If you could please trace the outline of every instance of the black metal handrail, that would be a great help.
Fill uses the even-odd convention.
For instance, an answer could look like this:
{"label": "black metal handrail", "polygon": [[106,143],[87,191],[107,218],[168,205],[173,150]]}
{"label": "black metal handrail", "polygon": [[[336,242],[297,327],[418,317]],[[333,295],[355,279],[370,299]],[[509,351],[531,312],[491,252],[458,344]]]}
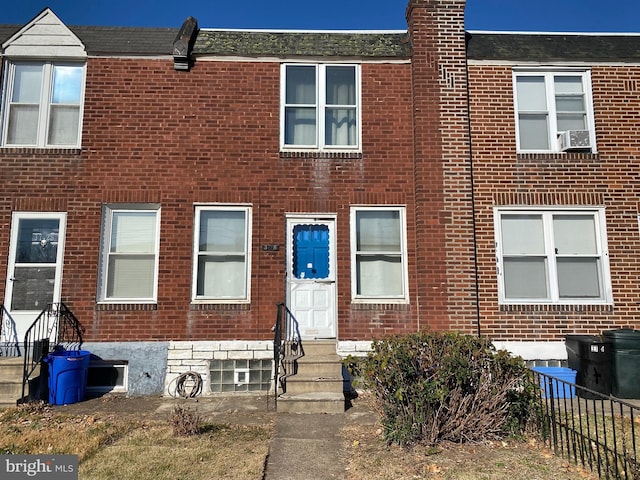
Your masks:
{"label": "black metal handrail", "polygon": [[78,350],[82,347],[84,329],[73,313],[63,302],[49,304],[46,309],[42,311],[25,333],[24,342],[23,380],[21,401],[25,401],[26,388],[31,376],[47,355],[55,350]]}
{"label": "black metal handrail", "polygon": [[15,321],[3,303],[2,308],[2,318],[0,322],[0,357],[17,357],[21,356],[20,347],[18,339]]}
{"label": "black metal handrail", "polygon": [[276,322],[273,328],[274,334],[274,382],[276,405],[279,392],[286,393],[286,382],[287,378],[297,373],[297,360],[305,355],[299,331],[299,324],[292,313],[283,302],[277,305],[277,317]]}
{"label": "black metal handrail", "polygon": [[539,413],[541,431],[549,446],[555,453],[598,474],[602,478],[631,480],[640,478],[640,465],[638,457],[638,449],[640,445],[640,429],[635,426],[640,416],[640,408],[628,402],[534,370],[534,379],[542,391]]}

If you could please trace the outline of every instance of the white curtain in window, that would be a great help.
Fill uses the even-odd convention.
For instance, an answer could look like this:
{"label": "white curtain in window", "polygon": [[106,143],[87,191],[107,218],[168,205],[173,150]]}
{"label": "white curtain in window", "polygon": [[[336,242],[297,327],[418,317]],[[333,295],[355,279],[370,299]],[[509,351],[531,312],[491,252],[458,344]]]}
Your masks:
{"label": "white curtain in window", "polygon": [[356,247],[359,252],[392,251],[400,253],[401,247],[400,213],[396,210],[383,210],[371,211],[363,210],[356,213]]}
{"label": "white curtain in window", "polygon": [[398,296],[403,294],[403,280],[401,235],[400,212],[396,210],[361,210],[356,213],[356,287],[358,295],[375,297],[376,296]]}
{"label": "white curtain in window", "polygon": [[112,254],[109,260],[109,277],[107,283],[107,297],[112,298],[152,298],[153,292],[155,273],[155,257],[148,255],[120,255]]}
{"label": "white curtain in window", "polygon": [[199,250],[197,281],[197,295],[212,298],[244,298],[246,294],[246,251],[247,247],[246,212],[242,210],[201,210],[200,215]]}
{"label": "white curtain in window", "polygon": [[501,223],[503,250],[503,254],[508,255],[535,254],[544,255],[545,251],[542,215],[532,215],[520,214],[518,215],[503,215],[501,219]]}
{"label": "white curtain in window", "polygon": [[575,130],[584,130],[587,128],[586,121],[586,108],[582,80],[582,76],[563,76],[555,76],[554,83],[556,99],[556,104],[558,131]]}
{"label": "white curtain in window", "polygon": [[601,295],[599,278],[600,280],[600,275],[599,260],[594,258],[558,258],[557,263],[559,294],[560,298],[599,298]]}
{"label": "white curtain in window", "polygon": [[595,221],[593,215],[555,215],[553,219],[555,247],[558,255],[576,254],[587,255],[595,255],[597,252]]}
{"label": "white curtain in window", "polygon": [[316,66],[287,66],[286,70],[285,123],[285,145],[307,145],[312,146],[317,143],[317,103]]}
{"label": "white curtain in window", "polygon": [[38,124],[42,86],[42,76],[43,66],[34,64],[16,64],[14,72],[14,82],[10,105],[7,138],[7,144],[14,145],[35,145],[37,141]]}
{"label": "white curtain in window", "polygon": [[326,66],[326,84],[325,141],[326,145],[356,145],[356,90],[355,67],[351,66]]}
{"label": "white curtain in window", "polygon": [[212,298],[242,298],[246,296],[246,288],[245,275],[246,269],[244,256],[239,256],[230,255],[226,256],[203,256],[199,258],[197,295]]}
{"label": "white curtain in window", "polygon": [[378,296],[398,296],[403,294],[402,288],[403,284],[401,257],[398,255],[359,255],[357,259],[356,271],[358,295],[369,296],[373,297]]}
{"label": "white curtain in window", "polygon": [[157,230],[156,226],[157,212],[153,211],[136,211],[132,212],[113,212],[112,217],[110,250],[108,266],[107,291],[107,298],[152,298],[155,284],[155,259],[157,242],[156,238]]}
{"label": "white curtain in window", "polygon": [[528,258],[505,258],[503,263],[504,273],[504,280],[505,294],[506,298],[548,298],[547,269],[546,258],[543,257],[539,258],[534,257]]}
{"label": "white curtain in window", "polygon": [[517,80],[516,88],[519,117],[519,140],[521,149],[538,149],[547,150],[549,147],[549,136],[548,111],[546,95],[545,80],[544,76],[519,76]]}

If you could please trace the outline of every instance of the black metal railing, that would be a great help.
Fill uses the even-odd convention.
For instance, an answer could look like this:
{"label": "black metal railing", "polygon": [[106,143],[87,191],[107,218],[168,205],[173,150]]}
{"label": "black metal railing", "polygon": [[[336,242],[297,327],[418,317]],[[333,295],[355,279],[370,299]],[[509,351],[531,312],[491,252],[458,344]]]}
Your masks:
{"label": "black metal railing", "polygon": [[2,304],[2,318],[0,322],[0,357],[20,357],[21,355],[20,346],[17,334],[16,325],[14,320],[5,306]]}
{"label": "black metal railing", "polygon": [[297,321],[291,311],[287,308],[285,304],[281,303],[277,307],[277,317],[276,322],[273,328],[274,334],[274,382],[276,405],[279,392],[286,393],[286,382],[287,378],[297,373],[297,360],[305,355],[299,331],[299,326]]}
{"label": "black metal railing", "polygon": [[83,342],[82,336],[85,331],[71,310],[63,303],[53,303],[48,305],[46,309],[42,311],[25,333],[24,342],[23,380],[21,401],[25,401],[26,390],[32,376],[45,357],[55,350],[79,350]]}
{"label": "black metal railing", "polygon": [[640,427],[635,425],[640,419],[640,408],[627,401],[621,400],[540,372],[533,371],[534,380],[541,388],[539,411],[540,429],[549,446],[555,453],[598,474],[602,479],[640,479],[640,464],[638,460],[638,447],[640,443]]}

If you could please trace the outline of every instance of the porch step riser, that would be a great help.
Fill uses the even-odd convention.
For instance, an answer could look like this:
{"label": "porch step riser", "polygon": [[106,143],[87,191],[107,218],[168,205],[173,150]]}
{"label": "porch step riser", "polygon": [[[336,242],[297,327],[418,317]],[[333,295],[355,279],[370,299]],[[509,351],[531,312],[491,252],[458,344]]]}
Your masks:
{"label": "porch step riser", "polygon": [[289,394],[279,397],[277,409],[279,413],[344,413],[345,409],[345,401],[342,394],[314,393],[299,395],[291,395]]}
{"label": "porch step riser", "polygon": [[341,394],[344,388],[342,379],[301,379],[296,376],[288,379],[287,384],[287,394],[295,395],[309,393],[319,393],[323,392]]}
{"label": "porch step riser", "polygon": [[[2,358],[0,361],[0,407],[16,406],[18,400],[22,394],[23,358]],[[36,379],[40,374],[40,367],[37,366],[30,378]],[[26,394],[29,395],[29,385],[27,385]]]}
{"label": "porch step riser", "polygon": [[322,363],[318,364],[312,363],[298,363],[297,376],[320,378],[342,378],[342,367],[338,364],[330,364]]}
{"label": "porch step riser", "polygon": [[337,346],[335,341],[315,341],[313,342],[303,342],[302,344],[304,352],[306,357],[312,357],[326,355],[336,355],[336,346]]}

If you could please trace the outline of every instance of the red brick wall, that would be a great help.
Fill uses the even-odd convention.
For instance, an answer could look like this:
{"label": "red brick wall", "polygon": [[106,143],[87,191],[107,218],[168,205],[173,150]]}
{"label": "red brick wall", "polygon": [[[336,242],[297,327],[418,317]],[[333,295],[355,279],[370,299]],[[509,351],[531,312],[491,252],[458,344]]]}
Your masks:
{"label": "red brick wall", "polygon": [[[464,42],[464,0],[410,0],[407,12],[414,55],[412,61],[362,64],[362,154],[333,158],[279,153],[280,63],[272,62],[197,61],[191,72],[175,72],[171,59],[95,58],[88,59],[82,149],[74,151],[0,149],[0,174],[4,184],[0,199],[0,219],[7,233],[0,237],[0,251],[7,251],[12,210],[68,211],[62,297],[86,328],[86,341],[269,339],[278,303],[285,299],[285,212],[337,213],[338,337],[343,340],[362,340],[424,328],[476,331],[476,318],[470,190]],[[161,204],[158,305],[96,305],[102,205],[111,202],[149,202]],[[253,206],[251,305],[190,305],[194,203],[249,203]],[[351,304],[350,227],[350,205],[406,205],[410,304]],[[6,255],[0,255],[0,278],[6,276]],[[264,244],[280,245],[279,251],[261,251]]]}
{"label": "red brick wall", "polygon": [[[598,154],[517,155],[516,149],[512,78],[512,67],[474,64],[469,67],[478,242],[480,306],[483,332],[495,340],[562,340],[567,333],[597,334],[605,330],[621,327],[640,328],[639,308],[640,304],[640,237],[637,220],[640,170],[638,159],[640,148],[638,107],[640,103],[640,67],[604,65],[591,68]],[[493,206],[510,204],[535,205],[602,205],[606,207],[607,231],[614,306],[498,306],[493,223]]]}
{"label": "red brick wall", "polygon": [[[410,64],[363,64],[362,69],[363,154],[358,158],[338,159],[279,156],[280,63],[200,61],[190,72],[175,72],[171,60],[92,58],[88,60],[82,151],[0,150],[0,171],[3,178],[0,217],[6,233],[0,240],[0,248],[7,253],[11,210],[68,211],[68,217],[62,297],[87,329],[86,341],[190,339],[267,339],[276,314],[275,304],[284,300],[285,212],[337,212],[338,260],[338,332],[341,339],[368,339],[383,333],[415,329],[416,280],[414,219]],[[135,305],[96,305],[96,296],[102,204],[112,202],[156,202],[161,204],[160,268],[157,306]],[[194,202],[247,203],[253,205],[252,286],[251,304],[190,307]],[[411,306],[373,306],[369,309],[355,309],[350,302],[349,208],[351,204],[406,204],[410,243]],[[262,252],[262,244],[280,244],[278,252]],[[1,255],[0,276],[6,273],[6,255]]]}

